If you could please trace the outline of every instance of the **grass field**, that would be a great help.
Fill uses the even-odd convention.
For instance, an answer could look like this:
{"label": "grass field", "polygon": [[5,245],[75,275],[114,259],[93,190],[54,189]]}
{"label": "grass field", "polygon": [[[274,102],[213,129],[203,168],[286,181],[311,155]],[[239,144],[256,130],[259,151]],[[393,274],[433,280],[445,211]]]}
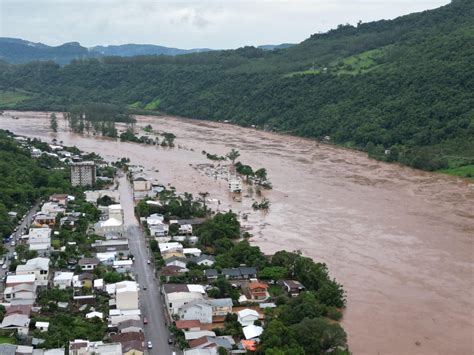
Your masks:
{"label": "grass field", "polygon": [[147,110],[156,110],[158,107],[161,101],[161,99],[159,98],[155,98],[155,99],[147,104],[146,104],[144,108]]}
{"label": "grass field", "polygon": [[[367,51],[335,61],[329,64],[327,68],[327,73],[335,75],[345,74],[354,75],[366,73],[373,70],[381,65],[377,61],[378,58],[382,58],[385,53],[385,48],[376,49]],[[318,69],[314,68],[303,71],[295,72],[284,75],[287,77],[291,77],[295,75],[317,75],[323,73],[323,69]]]}
{"label": "grass field", "polygon": [[468,165],[464,166],[440,170],[440,172],[455,176],[464,177],[470,178],[474,180],[474,165]]}
{"label": "grass field", "polygon": [[0,107],[5,108],[14,108],[16,104],[27,99],[31,97],[29,93],[22,91],[0,90]]}
{"label": "grass field", "polygon": [[3,336],[4,337],[0,337],[0,344],[4,344],[6,343],[10,344],[14,344],[16,343],[15,338],[11,337],[7,337]]}

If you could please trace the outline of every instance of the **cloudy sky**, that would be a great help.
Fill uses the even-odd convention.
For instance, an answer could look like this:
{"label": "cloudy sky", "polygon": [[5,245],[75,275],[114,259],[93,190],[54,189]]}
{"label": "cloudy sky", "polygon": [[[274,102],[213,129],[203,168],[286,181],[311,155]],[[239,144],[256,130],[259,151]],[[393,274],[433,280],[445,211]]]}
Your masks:
{"label": "cloudy sky", "polygon": [[246,45],[274,44],[287,42],[294,43],[300,42],[314,33],[331,29],[341,23],[356,24],[360,19],[364,22],[382,19],[390,19],[401,15],[438,7],[447,4],[451,0],[187,0],[0,0],[0,37],[14,37],[54,45],[75,41],[87,46],[103,44],[148,43],[183,48],[207,47],[212,48],[234,48]]}

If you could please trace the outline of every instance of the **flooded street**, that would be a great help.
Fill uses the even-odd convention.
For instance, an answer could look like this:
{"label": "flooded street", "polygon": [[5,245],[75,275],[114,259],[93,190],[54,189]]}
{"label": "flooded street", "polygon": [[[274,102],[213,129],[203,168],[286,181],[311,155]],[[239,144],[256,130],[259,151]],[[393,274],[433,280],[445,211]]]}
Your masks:
{"label": "flooded street", "polygon": [[[150,124],[155,129],[174,133],[177,137],[173,149],[127,143],[91,136],[82,136],[68,132],[62,119],[57,135],[50,131],[48,113],[6,112],[0,119],[0,127],[21,135],[40,138],[49,142],[54,138],[89,152],[97,152],[109,161],[128,156],[132,163],[142,165],[149,176],[155,177],[163,184],[172,184],[180,192],[210,192],[210,197],[221,200],[220,208],[249,214],[247,224],[254,235],[252,241],[268,254],[281,249],[298,250],[318,261],[327,263],[332,276],[344,285],[349,300],[342,324],[348,333],[350,347],[354,354],[472,354],[474,350],[474,182],[438,174],[423,172],[370,160],[363,154],[294,137],[282,136],[224,124],[166,117],[138,117],[137,128]],[[239,160],[255,169],[262,167],[267,169],[274,190],[263,192],[272,204],[267,214],[251,211],[252,198],[244,198],[242,202],[233,201],[227,190],[227,182],[204,175],[192,166],[204,163],[218,163],[208,160],[201,151],[224,156],[233,147],[241,152]],[[13,120],[9,114],[20,117]]]}

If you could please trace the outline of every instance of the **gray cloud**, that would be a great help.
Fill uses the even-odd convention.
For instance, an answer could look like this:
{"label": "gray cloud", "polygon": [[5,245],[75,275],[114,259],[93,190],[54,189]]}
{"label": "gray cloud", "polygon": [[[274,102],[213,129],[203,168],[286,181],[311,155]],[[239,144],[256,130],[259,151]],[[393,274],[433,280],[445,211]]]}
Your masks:
{"label": "gray cloud", "polygon": [[300,42],[314,33],[331,29],[342,23],[354,24],[361,20],[365,22],[381,19],[389,19],[405,14],[437,7],[447,4],[450,0],[250,0],[99,0],[92,1],[70,0],[0,0],[0,36],[17,37],[54,45],[75,40],[87,46],[100,44],[149,43],[186,48],[199,47],[222,48],[234,48],[245,45],[255,45],[288,42]]}

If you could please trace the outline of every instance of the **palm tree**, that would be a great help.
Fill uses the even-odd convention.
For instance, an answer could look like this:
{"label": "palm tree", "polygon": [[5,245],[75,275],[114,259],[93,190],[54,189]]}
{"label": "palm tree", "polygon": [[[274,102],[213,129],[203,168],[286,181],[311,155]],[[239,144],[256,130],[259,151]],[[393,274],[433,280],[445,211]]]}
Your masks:
{"label": "palm tree", "polygon": [[231,160],[233,165],[234,165],[235,161],[240,155],[239,151],[236,150],[232,148],[232,149],[226,156]]}

